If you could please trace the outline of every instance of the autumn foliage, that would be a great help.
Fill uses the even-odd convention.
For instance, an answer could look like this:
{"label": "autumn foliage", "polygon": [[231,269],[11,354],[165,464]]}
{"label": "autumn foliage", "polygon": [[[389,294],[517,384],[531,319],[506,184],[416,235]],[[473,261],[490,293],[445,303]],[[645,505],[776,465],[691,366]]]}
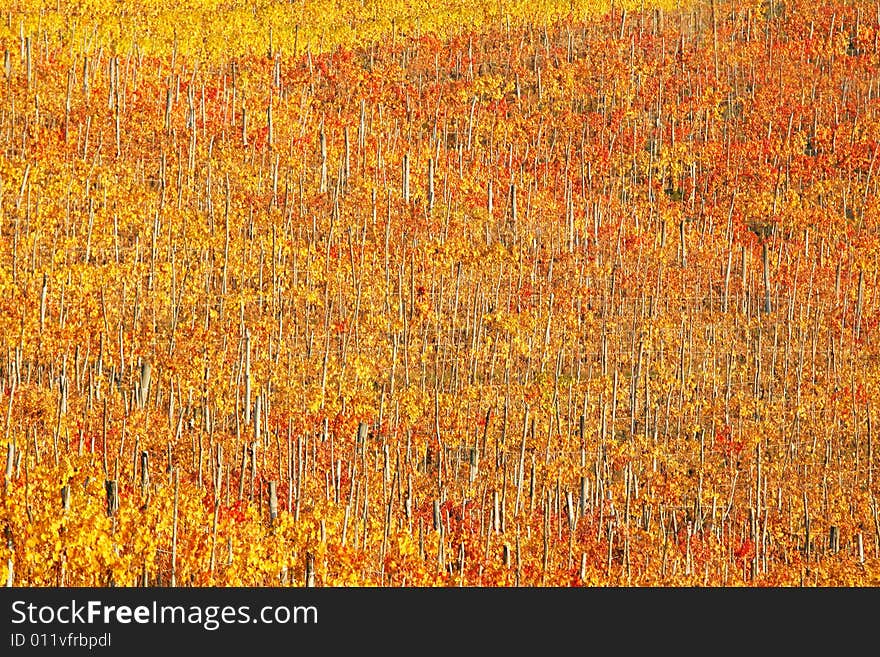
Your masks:
{"label": "autumn foliage", "polygon": [[[206,18],[203,32],[168,32],[172,14],[149,14],[156,30],[125,33],[127,15],[63,16],[54,3],[37,13],[18,2],[2,18],[0,88],[0,426],[6,466],[0,503],[0,576],[11,585],[339,586],[880,585],[880,461],[877,435],[880,183],[880,22],[873,2],[697,2],[671,5],[499,4],[443,21],[424,7],[341,2],[324,26],[283,13],[314,10],[312,3],[262,4],[225,27]],[[271,10],[271,34],[254,16]]]}

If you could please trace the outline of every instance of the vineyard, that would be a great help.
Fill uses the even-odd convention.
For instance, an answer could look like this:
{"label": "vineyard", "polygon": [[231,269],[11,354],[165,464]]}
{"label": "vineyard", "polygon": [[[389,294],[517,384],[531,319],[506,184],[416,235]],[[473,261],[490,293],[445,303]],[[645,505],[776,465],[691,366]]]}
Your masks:
{"label": "vineyard", "polygon": [[103,4],[93,0],[15,0],[0,15],[0,462],[0,581],[10,586],[880,586],[880,351],[880,161],[880,7],[862,0],[574,2],[310,2]]}

